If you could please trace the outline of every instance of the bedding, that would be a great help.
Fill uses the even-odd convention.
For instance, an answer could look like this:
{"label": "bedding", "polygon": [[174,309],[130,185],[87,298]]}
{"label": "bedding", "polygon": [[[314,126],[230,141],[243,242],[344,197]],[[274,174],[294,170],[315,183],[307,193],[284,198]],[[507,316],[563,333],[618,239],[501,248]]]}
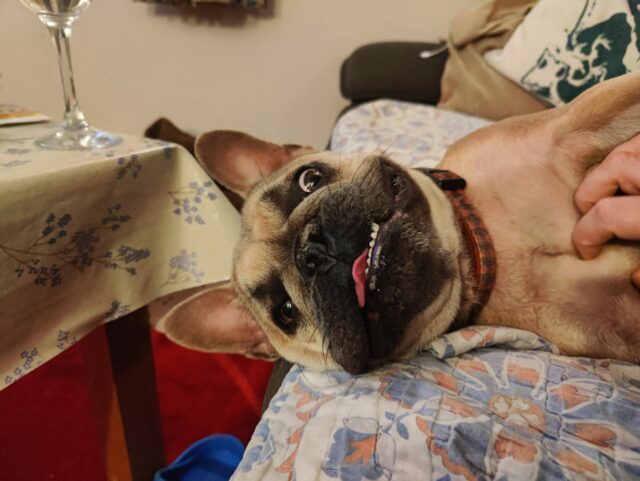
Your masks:
{"label": "bedding", "polygon": [[339,119],[332,133],[331,150],[347,154],[351,153],[383,151],[396,161],[409,167],[434,167],[442,158],[447,149],[457,140],[475,130],[491,123],[489,120],[464,114],[448,111],[431,106],[408,102],[383,99],[363,104],[349,111]]}
{"label": "bedding", "polygon": [[[339,371],[318,372],[294,366],[265,412],[232,479],[236,481],[278,480],[334,480],[349,481],[372,480],[513,480],[640,479],[640,366],[614,361],[564,357],[550,344],[530,332],[513,329],[476,326],[452,332],[438,339],[411,361],[392,364],[373,372],[355,376]],[[332,135],[332,149],[341,152],[374,152],[377,148],[410,167],[434,167],[455,140],[490,122],[486,120],[406,102],[380,100],[357,107],[340,118]]]}
{"label": "bedding", "polygon": [[496,120],[527,113],[541,111],[547,108],[537,97],[502,75],[487,63],[483,54],[489,50],[503,48],[515,30],[538,0],[477,0],[470,3],[455,16],[450,23],[448,40],[449,54],[441,80],[441,95],[438,106],[444,109],[476,115]]}
{"label": "bedding", "polygon": [[472,327],[451,333],[433,342],[428,350],[408,363],[393,364],[367,375],[353,376],[343,372],[313,372],[294,365],[259,424],[233,480],[391,480],[486,480],[490,479],[547,480],[595,479],[630,480],[640,478],[640,368],[623,362],[564,357],[555,353],[553,347],[532,333],[506,328]]}
{"label": "bedding", "polygon": [[640,0],[633,0],[540,0],[517,28],[504,47],[487,51],[484,55],[485,60],[499,72],[535,95],[545,103],[555,106],[565,104],[596,83],[636,70],[640,67],[640,24]]}

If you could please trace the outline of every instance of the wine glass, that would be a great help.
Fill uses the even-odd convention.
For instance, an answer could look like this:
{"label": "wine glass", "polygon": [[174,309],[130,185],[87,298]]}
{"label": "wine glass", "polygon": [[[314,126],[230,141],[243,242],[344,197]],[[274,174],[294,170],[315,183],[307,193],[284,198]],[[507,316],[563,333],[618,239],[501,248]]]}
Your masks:
{"label": "wine glass", "polygon": [[64,94],[65,104],[64,121],[54,133],[36,140],[36,144],[44,149],[67,150],[85,150],[110,147],[120,142],[121,138],[106,132],[97,130],[90,127],[79,107],[76,95],[71,61],[69,40],[74,22],[79,16],[90,4],[90,0],[21,0],[24,5],[36,14],[49,30],[57,50]]}

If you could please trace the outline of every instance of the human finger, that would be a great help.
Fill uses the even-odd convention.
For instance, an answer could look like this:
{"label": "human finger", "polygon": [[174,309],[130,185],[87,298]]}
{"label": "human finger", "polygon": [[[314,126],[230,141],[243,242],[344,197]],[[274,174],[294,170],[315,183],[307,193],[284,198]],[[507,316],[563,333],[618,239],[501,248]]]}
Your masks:
{"label": "human finger", "polygon": [[591,171],[587,175],[578,188],[575,194],[575,203],[582,214],[586,213],[600,200],[614,195],[618,189],[627,194],[634,195],[640,194],[640,140],[639,136],[633,139],[634,144],[623,144],[609,154],[605,160]]}
{"label": "human finger", "polygon": [[578,222],[574,230],[572,239],[575,247],[582,258],[587,259],[594,259],[600,252],[604,244],[614,237],[629,240],[640,240],[640,196],[621,196],[617,197],[608,197],[597,202]]}

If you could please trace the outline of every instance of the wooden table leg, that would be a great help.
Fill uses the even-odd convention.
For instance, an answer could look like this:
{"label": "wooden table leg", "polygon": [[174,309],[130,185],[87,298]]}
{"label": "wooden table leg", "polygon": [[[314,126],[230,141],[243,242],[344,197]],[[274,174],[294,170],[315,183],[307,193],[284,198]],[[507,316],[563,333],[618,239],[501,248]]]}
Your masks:
{"label": "wooden table leg", "polygon": [[111,364],[105,326],[101,326],[80,341],[80,348],[83,352],[86,382],[97,429],[97,435],[100,440],[103,451],[103,466],[98,469],[103,469],[109,481],[132,481],[131,469],[118,397]]}
{"label": "wooden table leg", "polygon": [[150,334],[147,309],[142,308],[95,330],[81,341],[88,387],[99,435],[104,442],[104,470],[109,481],[151,481],[156,471],[164,465],[163,441]]}
{"label": "wooden table leg", "polygon": [[144,307],[106,325],[106,331],[113,375],[115,383],[126,443],[132,481],[152,481],[155,472],[165,465],[160,412],[159,406],[147,309]]}

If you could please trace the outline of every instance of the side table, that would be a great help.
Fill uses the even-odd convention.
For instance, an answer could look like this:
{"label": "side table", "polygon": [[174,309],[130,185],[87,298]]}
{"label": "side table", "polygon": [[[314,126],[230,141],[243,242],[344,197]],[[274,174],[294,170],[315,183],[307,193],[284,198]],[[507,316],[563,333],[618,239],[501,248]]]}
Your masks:
{"label": "side table", "polygon": [[147,480],[162,463],[162,446],[146,305],[158,298],[227,279],[231,271],[232,251],[240,233],[240,216],[190,154],[178,145],[125,135],[122,143],[109,150],[77,152],[41,150],[32,141],[54,128],[50,123],[0,128],[0,389],[10,389],[11,384],[104,324],[104,334],[94,333],[84,350],[96,370],[112,370],[117,403],[103,402],[109,390],[95,385],[97,412],[124,422],[121,430],[115,422],[109,441],[114,460],[109,467],[113,479]]}

